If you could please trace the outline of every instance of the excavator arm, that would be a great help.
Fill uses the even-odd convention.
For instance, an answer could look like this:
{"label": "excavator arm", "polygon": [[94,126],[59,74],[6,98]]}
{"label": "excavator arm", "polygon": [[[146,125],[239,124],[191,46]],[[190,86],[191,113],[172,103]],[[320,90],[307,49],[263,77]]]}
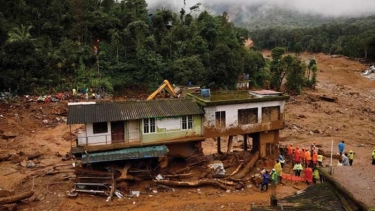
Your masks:
{"label": "excavator arm", "polygon": [[159,88],[155,90],[147,99],[148,100],[154,99],[154,97],[164,89],[166,89],[166,90],[171,96],[176,97],[177,97],[177,96],[173,88],[170,84],[168,80],[164,80],[162,84],[158,87]]}

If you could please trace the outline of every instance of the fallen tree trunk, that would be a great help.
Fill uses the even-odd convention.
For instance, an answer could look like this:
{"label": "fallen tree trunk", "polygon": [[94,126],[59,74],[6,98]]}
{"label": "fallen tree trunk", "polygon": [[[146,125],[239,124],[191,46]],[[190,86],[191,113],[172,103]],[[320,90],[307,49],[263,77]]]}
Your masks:
{"label": "fallen tree trunk", "polygon": [[193,181],[191,182],[183,181],[179,181],[161,180],[154,180],[155,183],[170,186],[174,186],[191,187],[197,187],[207,185],[209,185],[221,188],[221,189],[225,190],[229,189],[224,185],[222,184],[217,181],[204,179],[204,180]]}
{"label": "fallen tree trunk", "polygon": [[259,158],[259,151],[258,151],[254,153],[250,160],[246,165],[243,170],[236,175],[234,177],[238,179],[242,179],[243,178],[249,173],[250,173],[251,170],[254,166],[258,160]]}
{"label": "fallen tree trunk", "polygon": [[234,186],[237,184],[232,181],[230,181],[219,179],[217,181],[222,184],[230,186]]}
{"label": "fallen tree trunk", "polygon": [[238,174],[238,172],[243,165],[243,163],[241,163],[237,168],[230,176],[232,176],[236,174],[237,172]]}
{"label": "fallen tree trunk", "polygon": [[164,178],[182,178],[191,177],[192,175],[192,173],[190,172],[188,173],[182,174],[168,175],[163,175]]}
{"label": "fallen tree trunk", "polygon": [[29,191],[29,192],[22,193],[12,196],[1,198],[0,199],[0,205],[12,203],[18,202],[22,200],[26,199],[32,196],[33,196],[34,192],[33,191]]}

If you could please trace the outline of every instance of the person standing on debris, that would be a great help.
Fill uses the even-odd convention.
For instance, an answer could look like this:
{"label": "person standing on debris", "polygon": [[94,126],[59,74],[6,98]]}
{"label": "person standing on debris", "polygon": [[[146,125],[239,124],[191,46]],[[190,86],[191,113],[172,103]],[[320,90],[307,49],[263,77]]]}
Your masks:
{"label": "person standing on debris", "polygon": [[309,166],[305,168],[304,173],[304,179],[309,186],[310,181],[311,183],[312,181],[313,173],[311,168]]}
{"label": "person standing on debris", "polygon": [[284,158],[282,155],[279,155],[279,161],[280,163],[282,168],[284,168],[285,159]]}
{"label": "person standing on debris", "polygon": [[313,166],[314,168],[317,164],[318,160],[318,155],[314,149],[312,158]]}
{"label": "person standing on debris", "polygon": [[356,154],[351,150],[350,150],[348,155],[349,161],[350,166],[352,166],[354,158],[354,154]]}
{"label": "person standing on debris", "polygon": [[305,160],[306,164],[305,167],[307,167],[311,166],[311,158],[312,160],[311,154],[309,150],[306,150],[305,153]]}
{"label": "person standing on debris", "polygon": [[345,146],[345,145],[344,141],[343,141],[339,143],[338,146],[339,151],[340,155],[341,157],[344,150]]}
{"label": "person standing on debris", "polygon": [[296,163],[300,163],[300,153],[301,155],[299,148],[300,147],[296,147],[296,149],[294,153],[294,161],[293,165]]}
{"label": "person standing on debris", "polygon": [[305,152],[306,152],[304,148],[302,146],[301,155],[300,153],[301,161],[301,165],[304,166],[305,166]]}
{"label": "person standing on debris", "polygon": [[271,179],[272,181],[274,186],[276,186],[278,183],[278,177],[277,173],[275,169],[272,169],[271,174]]}
{"label": "person standing on debris", "polygon": [[320,175],[319,170],[315,167],[314,166],[313,173],[313,183],[316,184],[317,180],[320,180]]}
{"label": "person standing on debris", "polygon": [[274,170],[275,168],[278,178],[280,186],[281,184],[282,186],[282,174],[283,174],[281,165],[279,161],[280,160],[276,160],[276,164],[274,166]]}
{"label": "person standing on debris", "polygon": [[375,146],[372,153],[372,165],[375,165]]}
{"label": "person standing on debris", "polygon": [[346,153],[342,155],[342,162],[343,166],[349,166],[350,165],[348,155],[347,153]]}
{"label": "person standing on debris", "polygon": [[293,168],[294,173],[295,171],[295,176],[301,177],[300,176],[300,174],[303,169],[303,167],[301,163],[296,163]]}
{"label": "person standing on debris", "polygon": [[324,155],[318,154],[317,157],[317,159],[319,166],[322,166],[323,156]]}
{"label": "person standing on debris", "polygon": [[289,144],[287,148],[288,158],[292,160],[293,145],[291,144]]}
{"label": "person standing on debris", "polygon": [[265,191],[269,190],[268,189],[269,180],[270,176],[268,171],[265,171],[262,176],[263,176],[263,182],[261,184],[261,190],[262,192],[265,186]]}

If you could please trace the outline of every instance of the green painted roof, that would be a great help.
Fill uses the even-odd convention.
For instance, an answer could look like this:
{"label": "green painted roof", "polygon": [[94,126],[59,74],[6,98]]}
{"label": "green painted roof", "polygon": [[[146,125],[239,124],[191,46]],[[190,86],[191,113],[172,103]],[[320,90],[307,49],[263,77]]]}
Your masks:
{"label": "green painted roof", "polygon": [[162,146],[154,146],[135,148],[128,148],[119,150],[103,152],[100,152],[85,154],[82,155],[82,162],[85,164],[90,163],[94,163],[110,161],[126,160],[137,159],[146,158],[161,157],[165,155],[165,154],[169,152],[168,148],[164,145],[160,145]]}
{"label": "green painted roof", "polygon": [[153,117],[167,117],[189,115],[195,115],[204,113],[203,109],[199,107],[197,103],[194,102],[190,99],[183,98],[179,99],[169,99],[144,101],[146,100],[133,101],[98,102],[91,104],[77,104],[69,105],[67,124],[82,124],[98,122],[106,122],[119,121],[132,120]]}

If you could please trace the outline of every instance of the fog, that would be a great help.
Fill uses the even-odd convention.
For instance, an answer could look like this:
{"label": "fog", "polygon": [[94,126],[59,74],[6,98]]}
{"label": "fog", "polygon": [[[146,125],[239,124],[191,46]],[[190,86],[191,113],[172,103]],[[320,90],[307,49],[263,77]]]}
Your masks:
{"label": "fog", "polygon": [[[185,9],[188,13],[190,7],[194,5],[199,2],[208,7],[206,8],[217,8],[223,5],[223,6],[231,4],[234,5],[242,5],[242,9],[245,6],[268,6],[275,5],[282,8],[298,11],[304,13],[315,15],[329,16],[334,17],[355,17],[375,14],[375,0],[230,0],[232,1],[224,0],[185,0],[186,4]],[[159,8],[164,7],[170,9],[177,10],[184,7],[184,0],[146,0],[150,8]]]}

